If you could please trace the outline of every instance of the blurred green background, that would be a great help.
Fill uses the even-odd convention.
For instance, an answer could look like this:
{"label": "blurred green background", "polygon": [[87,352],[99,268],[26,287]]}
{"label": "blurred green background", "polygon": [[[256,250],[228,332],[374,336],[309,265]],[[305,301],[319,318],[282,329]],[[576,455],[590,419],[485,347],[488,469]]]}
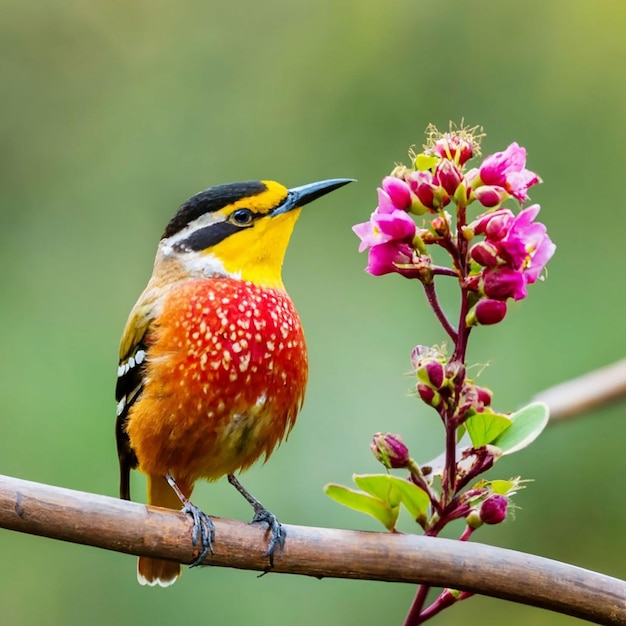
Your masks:
{"label": "blurred green background", "polygon": [[[437,419],[410,396],[409,353],[414,344],[443,341],[417,285],[395,276],[377,280],[365,274],[351,225],[367,219],[376,202],[376,185],[413,144],[421,145],[429,121],[445,129],[450,119],[485,126],[484,151],[494,152],[517,140],[529,150],[529,167],[546,181],[531,191],[558,249],[546,282],[533,286],[528,301],[511,307],[505,325],[475,331],[469,361],[489,364],[479,381],[496,390],[495,407],[512,411],[544,388],[625,356],[624,213],[621,204],[626,138],[626,4],[613,0],[590,3],[529,0],[523,3],[441,0],[212,2],[207,0],[75,2],[1,0],[0,5],[1,276],[0,333],[0,473],[110,495],[117,493],[113,392],[118,341],[129,310],[148,278],[158,236],[178,205],[196,191],[226,180],[272,178],[293,186],[329,177],[355,177],[360,181],[305,209],[288,253],[284,278],[304,322],[310,346],[311,376],[306,406],[290,439],[265,466],[254,466],[244,484],[287,523],[377,529],[376,523],[329,501],[321,491],[326,481],[349,482],[352,473],[378,471],[368,449],[371,434],[381,429],[401,433],[420,461],[436,456],[443,444]],[[132,557],[0,530],[0,622],[11,626],[201,622],[232,624],[400,624],[414,595],[414,587],[371,582],[319,580],[208,568],[189,572],[170,590],[139,588]],[[535,480],[518,498],[515,520],[478,532],[475,539],[562,560],[625,578],[623,451],[626,426],[623,404],[550,429],[532,447],[499,463],[493,477],[521,476]],[[574,619],[486,598],[475,598],[441,615],[437,623],[566,625]],[[211,514],[249,519],[249,507],[223,482],[199,486],[194,500]],[[134,476],[135,494],[143,494],[142,477]]]}

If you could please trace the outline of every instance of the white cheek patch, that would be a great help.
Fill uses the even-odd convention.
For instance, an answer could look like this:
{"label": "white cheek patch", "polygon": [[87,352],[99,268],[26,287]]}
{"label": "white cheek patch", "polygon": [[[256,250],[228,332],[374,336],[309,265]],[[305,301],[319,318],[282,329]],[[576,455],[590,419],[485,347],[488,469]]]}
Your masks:
{"label": "white cheek patch", "polygon": [[200,252],[186,252],[179,254],[179,259],[191,276],[196,277],[208,278],[215,276],[226,276],[241,279],[241,271],[233,273],[226,270],[222,261],[214,255],[210,253]]}
{"label": "white cheek patch", "polygon": [[164,255],[169,256],[176,253],[176,244],[188,238],[191,233],[205,227],[222,222],[226,221],[226,215],[219,213],[208,212],[202,215],[185,226],[182,230],[167,238],[162,240],[159,245]]}

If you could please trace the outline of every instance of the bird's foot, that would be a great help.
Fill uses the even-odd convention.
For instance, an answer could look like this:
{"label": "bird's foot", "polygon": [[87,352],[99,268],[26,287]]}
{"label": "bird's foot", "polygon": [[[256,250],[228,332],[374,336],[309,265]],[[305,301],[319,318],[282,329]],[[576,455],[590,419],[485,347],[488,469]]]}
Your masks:
{"label": "bird's foot", "polygon": [[285,546],[286,532],[274,514],[269,511],[253,496],[245,489],[233,474],[228,474],[228,480],[250,504],[253,507],[255,514],[250,523],[266,523],[271,536],[266,550],[261,556],[269,557],[269,566],[265,573],[274,567],[274,557],[277,546],[281,552]]}
{"label": "bird's foot", "polygon": [[213,548],[212,546],[215,534],[215,527],[209,516],[191,502],[187,496],[183,492],[172,475],[168,473],[165,478],[183,505],[182,511],[191,516],[193,521],[192,540],[194,546],[202,545],[198,555],[190,567],[199,566],[210,550],[213,555]]}
{"label": "bird's foot", "polygon": [[263,507],[255,507],[255,514],[250,524],[260,523],[266,524],[270,533],[270,537],[265,552],[261,555],[269,558],[269,569],[274,568],[274,557],[277,547],[281,553],[284,548],[286,536],[286,532],[275,515]]}
{"label": "bird's foot", "polygon": [[182,511],[192,517],[193,521],[192,539],[193,545],[201,547],[198,555],[190,567],[199,566],[210,551],[213,555],[213,543],[215,535],[215,528],[213,523],[209,516],[189,501],[187,501],[183,507]]}

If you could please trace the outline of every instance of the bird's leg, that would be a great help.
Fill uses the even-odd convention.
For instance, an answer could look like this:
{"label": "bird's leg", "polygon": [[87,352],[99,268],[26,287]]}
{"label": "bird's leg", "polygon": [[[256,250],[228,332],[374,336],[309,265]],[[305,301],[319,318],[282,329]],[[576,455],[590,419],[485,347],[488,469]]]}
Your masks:
{"label": "bird's leg", "polygon": [[201,549],[199,554],[195,561],[189,567],[199,566],[209,551],[213,554],[213,543],[215,532],[215,527],[209,516],[202,511],[189,500],[178,486],[173,476],[168,473],[166,479],[171,488],[172,488],[183,505],[182,512],[189,514],[193,520],[192,543],[197,547],[199,540],[201,544]]}
{"label": "bird's leg", "polygon": [[233,474],[228,474],[228,480],[250,504],[253,508],[255,513],[251,523],[265,523],[270,531],[271,536],[266,549],[262,556],[269,556],[269,565],[271,569],[274,565],[274,556],[277,546],[282,552],[285,542],[286,532],[274,514],[269,511],[255,498],[245,489]]}

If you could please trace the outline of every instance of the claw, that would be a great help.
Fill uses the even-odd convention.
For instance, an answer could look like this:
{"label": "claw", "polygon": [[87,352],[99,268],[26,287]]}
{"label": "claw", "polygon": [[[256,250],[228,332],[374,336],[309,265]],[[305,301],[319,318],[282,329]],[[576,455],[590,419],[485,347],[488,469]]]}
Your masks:
{"label": "claw", "polygon": [[284,548],[286,536],[286,532],[274,514],[269,511],[255,498],[245,489],[233,474],[228,474],[228,480],[250,504],[253,508],[255,513],[251,523],[265,523],[271,535],[265,552],[261,555],[269,558],[269,565],[265,573],[274,567],[274,557],[277,546],[281,552]]}
{"label": "claw", "polygon": [[274,555],[278,546],[280,553],[284,548],[286,536],[286,532],[274,514],[264,508],[260,508],[255,510],[255,514],[250,524],[259,523],[265,523],[271,535],[265,551],[261,556],[269,557],[269,568],[274,568]]}
{"label": "claw", "polygon": [[209,552],[213,553],[213,542],[215,535],[215,527],[209,516],[202,511],[188,500],[181,511],[190,515],[193,520],[192,541],[194,546],[202,545],[198,556],[190,566],[193,567],[200,565]]}

